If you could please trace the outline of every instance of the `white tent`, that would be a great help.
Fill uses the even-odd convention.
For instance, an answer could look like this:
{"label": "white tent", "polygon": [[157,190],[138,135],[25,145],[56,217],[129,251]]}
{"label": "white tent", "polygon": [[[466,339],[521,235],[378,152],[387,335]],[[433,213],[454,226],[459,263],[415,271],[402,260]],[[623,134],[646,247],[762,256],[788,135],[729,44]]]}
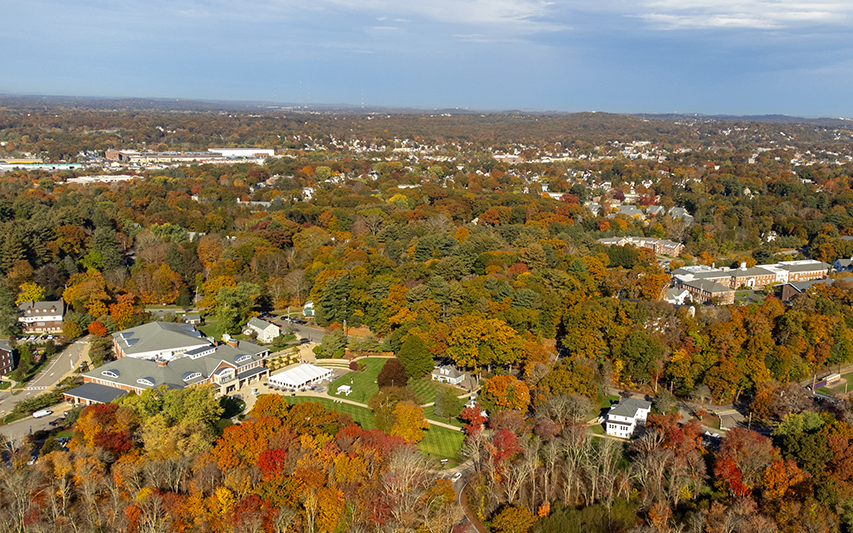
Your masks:
{"label": "white tent", "polygon": [[332,370],[308,364],[302,364],[298,366],[279,373],[269,377],[269,383],[272,385],[292,390],[296,390],[319,382],[332,377]]}

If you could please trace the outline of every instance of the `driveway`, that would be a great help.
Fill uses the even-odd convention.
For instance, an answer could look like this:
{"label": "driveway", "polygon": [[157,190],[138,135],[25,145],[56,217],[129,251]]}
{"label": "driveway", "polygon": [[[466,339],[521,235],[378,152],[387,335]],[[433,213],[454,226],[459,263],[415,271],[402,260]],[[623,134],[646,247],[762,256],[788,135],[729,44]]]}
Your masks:
{"label": "driveway", "polygon": [[326,334],[322,328],[307,326],[309,325],[300,325],[286,321],[281,318],[277,318],[270,321],[283,328],[281,329],[285,332],[292,331],[301,337],[306,338],[313,342],[320,343]]}

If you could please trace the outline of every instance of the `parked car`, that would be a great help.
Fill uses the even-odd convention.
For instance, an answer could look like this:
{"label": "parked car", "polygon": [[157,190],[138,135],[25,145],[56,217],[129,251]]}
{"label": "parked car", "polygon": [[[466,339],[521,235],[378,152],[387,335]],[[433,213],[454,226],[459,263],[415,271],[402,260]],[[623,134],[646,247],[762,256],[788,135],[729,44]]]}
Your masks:
{"label": "parked car", "polygon": [[40,418],[48,416],[54,413],[50,410],[46,409],[42,409],[34,412],[32,413],[33,418]]}
{"label": "parked car", "polygon": [[462,476],[462,472],[457,472],[451,477],[451,481],[454,482],[458,481]]}

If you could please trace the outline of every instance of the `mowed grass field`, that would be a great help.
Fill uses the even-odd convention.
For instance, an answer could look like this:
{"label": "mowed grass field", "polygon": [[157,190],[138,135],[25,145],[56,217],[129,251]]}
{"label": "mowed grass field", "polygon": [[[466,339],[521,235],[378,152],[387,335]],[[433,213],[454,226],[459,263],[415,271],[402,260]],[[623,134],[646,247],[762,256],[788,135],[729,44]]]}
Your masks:
{"label": "mowed grass field", "polygon": [[[349,372],[333,381],[328,388],[328,394],[333,397],[337,396],[338,387],[342,385],[352,386],[352,392],[348,399],[366,404],[370,397],[378,391],[377,377],[388,358],[367,358],[359,361],[368,364],[364,372]],[[406,385],[413,390],[422,405],[435,402],[435,393],[441,385],[437,382],[433,381],[428,376],[410,382]],[[459,389],[459,394],[465,392]]]}
{"label": "mowed grass field", "polygon": [[[377,378],[379,373],[384,365],[388,360],[387,358],[367,358],[359,361],[367,364],[367,368],[362,372],[349,372],[338,378],[331,383],[328,388],[328,395],[335,396],[339,386],[344,385],[348,385],[352,387],[352,392],[348,398],[354,401],[366,403],[372,395],[378,391]],[[317,363],[322,365],[322,360]]]}
{"label": "mowed grass field", "polygon": [[436,421],[452,425],[461,428],[465,425],[457,418],[452,418],[448,421],[447,417],[439,417],[435,415],[433,410],[433,406],[427,406],[423,408],[425,417],[429,420]]}
{"label": "mowed grass field", "polygon": [[[417,380],[409,382],[407,386],[414,391],[419,400],[421,405],[435,402],[435,396],[436,392],[441,385],[427,376]],[[460,388],[459,395],[463,392]]]}
{"label": "mowed grass field", "polygon": [[[424,439],[418,444],[418,448],[424,453],[439,460],[445,459],[458,464],[461,460],[461,447],[465,437],[464,433],[430,424],[430,429],[424,431]],[[346,403],[336,403],[330,399],[299,396],[295,397],[282,396],[288,403],[293,404],[311,401],[321,403],[328,409],[334,409],[341,413],[349,414],[363,429],[374,429],[373,416],[370,409]]]}
{"label": "mowed grass field", "polygon": [[341,413],[348,414],[364,429],[374,429],[373,415],[370,409],[346,403],[336,403],[332,400],[323,398],[298,396],[294,397],[290,396],[282,396],[286,401],[292,405],[297,403],[310,402],[315,402],[323,404],[327,410],[336,410]]}

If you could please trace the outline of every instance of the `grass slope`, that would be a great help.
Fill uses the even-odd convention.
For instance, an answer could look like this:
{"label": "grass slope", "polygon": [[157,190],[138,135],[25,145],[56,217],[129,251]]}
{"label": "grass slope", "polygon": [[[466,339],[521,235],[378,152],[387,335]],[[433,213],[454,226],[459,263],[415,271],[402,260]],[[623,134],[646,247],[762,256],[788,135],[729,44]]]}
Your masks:
{"label": "grass slope", "polygon": [[[367,364],[367,368],[362,372],[349,372],[338,378],[331,383],[328,388],[329,395],[335,396],[337,389],[340,385],[350,385],[353,389],[348,399],[363,403],[367,403],[371,396],[378,391],[377,378],[381,369],[388,360],[387,358],[368,358],[359,361]],[[317,363],[322,365],[322,360]]]}

